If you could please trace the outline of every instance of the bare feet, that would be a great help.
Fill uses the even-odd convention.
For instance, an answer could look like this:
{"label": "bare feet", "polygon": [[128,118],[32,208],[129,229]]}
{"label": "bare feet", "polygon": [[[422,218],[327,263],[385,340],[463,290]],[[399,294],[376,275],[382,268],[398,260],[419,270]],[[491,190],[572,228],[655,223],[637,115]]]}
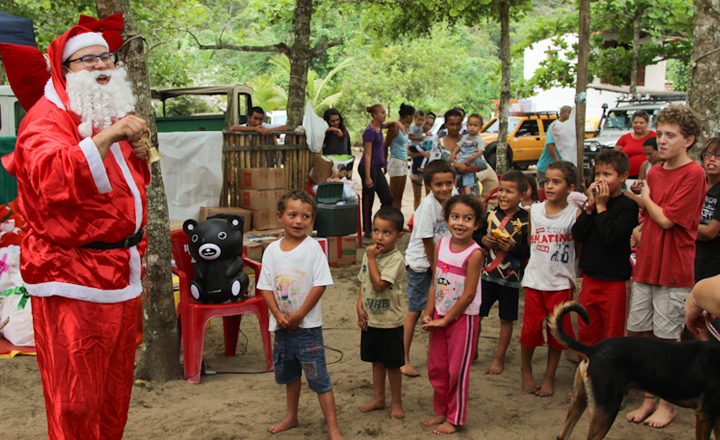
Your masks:
{"label": "bare feet", "polygon": [[332,429],[328,426],[328,436],[330,440],[344,440],[340,431],[339,428],[335,427],[336,428]]}
{"label": "bare feet", "polygon": [[441,435],[445,435],[455,433],[459,428],[456,426],[447,421],[445,421],[433,431],[436,434]]}
{"label": "bare feet", "polygon": [[393,419],[404,419],[405,415],[404,410],[401,404],[399,405],[392,405],[391,408],[391,412],[390,417]]}
{"label": "bare feet", "polygon": [[421,375],[415,370],[413,366],[406,362],[404,366],[400,367],[400,370],[403,375],[410,377],[417,377]]}
{"label": "bare feet", "polygon": [[502,373],[504,369],[504,360],[494,359],[490,367],[486,370],[486,374],[494,375],[498,375]]}
{"label": "bare feet", "polygon": [[554,380],[544,379],[542,382],[540,388],[535,391],[535,395],[539,397],[548,397],[554,394]]}
{"label": "bare feet", "polygon": [[540,387],[537,384],[533,377],[531,372],[521,371],[522,381],[522,386],[525,391],[530,394],[536,393]]}
{"label": "bare feet", "polygon": [[661,399],[656,411],[649,417],[645,419],[643,423],[649,426],[656,428],[663,428],[671,423],[674,419],[676,415],[673,405]]}
{"label": "bare feet", "polygon": [[656,405],[656,401],[655,397],[645,397],[642,405],[637,410],[631,411],[626,414],[626,420],[629,422],[639,423],[643,421],[655,411]]}
{"label": "bare feet", "polygon": [[279,433],[298,426],[298,418],[287,418],[287,417],[276,424],[269,427],[268,430],[270,433],[275,434]]}
{"label": "bare feet", "polygon": [[434,416],[429,418],[424,421],[423,424],[425,426],[430,426],[439,425],[445,422],[446,420],[446,416],[436,415]]}
{"label": "bare feet", "polygon": [[380,400],[376,399],[374,400],[368,404],[360,408],[361,413],[362,412],[370,412],[376,410],[385,409],[386,405],[384,400]]}

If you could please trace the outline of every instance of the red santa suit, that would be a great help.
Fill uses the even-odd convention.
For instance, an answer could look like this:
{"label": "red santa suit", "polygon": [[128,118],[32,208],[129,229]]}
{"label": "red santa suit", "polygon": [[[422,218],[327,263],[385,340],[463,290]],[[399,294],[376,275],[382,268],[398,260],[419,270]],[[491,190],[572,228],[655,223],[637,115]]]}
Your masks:
{"label": "red santa suit", "polygon": [[36,344],[46,406],[50,439],[120,439],[126,422],[132,385],[135,348],[136,298],[141,294],[142,256],[145,246],[144,240],[136,245],[111,249],[86,248],[81,246],[95,242],[116,243],[144,229],[147,220],[146,187],[150,179],[147,163],[137,159],[131,146],[126,142],[114,143],[103,160],[91,137],[83,139],[78,132],[79,117],[69,110],[62,68],[62,52],[68,39],[88,30],[77,25],[53,42],[48,49],[52,76],[45,87],[44,95],[28,112],[20,126],[15,153],[3,158],[4,166],[17,177],[20,209],[29,226],[21,247],[21,271],[26,289],[32,297]]}

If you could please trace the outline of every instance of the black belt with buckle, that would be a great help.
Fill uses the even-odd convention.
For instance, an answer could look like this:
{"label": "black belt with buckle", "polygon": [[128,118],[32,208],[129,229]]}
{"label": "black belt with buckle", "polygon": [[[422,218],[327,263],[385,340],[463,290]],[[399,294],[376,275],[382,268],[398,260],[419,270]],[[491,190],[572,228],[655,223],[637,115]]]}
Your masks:
{"label": "black belt with buckle", "polygon": [[104,250],[118,249],[123,248],[129,248],[135,246],[142,241],[144,234],[142,229],[136,233],[120,241],[114,243],[110,243],[104,242],[99,241],[85,244],[79,247],[85,248]]}

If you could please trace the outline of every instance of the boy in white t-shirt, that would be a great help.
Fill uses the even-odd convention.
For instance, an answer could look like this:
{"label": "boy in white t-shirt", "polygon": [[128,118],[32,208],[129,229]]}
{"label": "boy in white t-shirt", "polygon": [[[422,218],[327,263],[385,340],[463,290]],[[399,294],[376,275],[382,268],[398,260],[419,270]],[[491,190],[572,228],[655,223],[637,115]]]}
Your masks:
{"label": "boy in white t-shirt", "polygon": [[409,302],[408,313],[404,326],[404,337],[405,365],[401,367],[402,374],[413,377],[420,375],[410,364],[409,354],[415,328],[417,321],[425,310],[427,296],[432,278],[432,267],[434,267],[435,246],[441,237],[450,237],[450,233],[444,219],[443,210],[444,203],[449,199],[455,186],[456,178],[455,169],[445,160],[434,160],[427,165],[423,178],[425,183],[430,189],[431,193],[423,200],[414,214],[413,221],[413,229],[406,253],[408,287],[407,294]]}
{"label": "boy in white t-shirt", "polygon": [[329,439],[342,439],[338,424],[333,392],[326,364],[322,330],[322,314],[320,300],[327,286],[333,284],[327,260],[318,242],[306,234],[313,223],[317,212],[316,202],[307,192],[295,189],[285,194],[278,203],[277,217],[285,229],[285,237],[270,244],[263,255],[262,268],[257,285],[271,313],[269,330],[276,332],[273,358],[276,383],[286,385],[287,411],[284,419],[267,429],[274,434],[298,426],[298,409],[301,386],[301,376],[304,369],[309,388],[316,392],[328,426]]}

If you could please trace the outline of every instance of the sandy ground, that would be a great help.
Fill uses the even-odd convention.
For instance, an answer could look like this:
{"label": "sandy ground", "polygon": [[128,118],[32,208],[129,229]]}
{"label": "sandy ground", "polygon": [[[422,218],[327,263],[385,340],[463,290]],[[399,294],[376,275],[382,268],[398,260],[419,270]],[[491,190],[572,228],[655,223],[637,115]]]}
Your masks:
{"label": "sandy ground", "polygon": [[[204,355],[207,368],[218,374],[202,377],[200,385],[191,385],[181,380],[134,386],[124,439],[183,439],[204,440],[253,439],[326,439],[326,430],[317,399],[305,385],[300,404],[300,427],[272,436],[266,428],[283,417],[285,410],[285,391],[283,386],[275,384],[273,374],[263,372],[264,357],[258,331],[258,323],[253,315],[247,315],[243,322],[238,355],[226,359],[222,346],[222,322],[216,318],[207,332]],[[341,427],[346,438],[408,439],[433,438],[432,429],[423,427],[421,421],[432,415],[432,389],[427,378],[427,333],[417,329],[412,349],[412,359],[422,376],[403,380],[404,420],[390,420],[389,409],[366,414],[359,412],[358,408],[373,399],[371,365],[361,361],[359,355],[360,332],[356,324],[355,306],[358,292],[357,265],[331,269],[336,284],[327,290],[322,301],[326,350]],[[480,359],[474,363],[471,372],[468,424],[455,438],[498,440],[555,438],[565,418],[568,406],[563,399],[571,389],[574,365],[563,357],[558,371],[555,396],[541,398],[523,393],[520,383],[519,325],[515,328],[504,373],[497,377],[484,374],[495,352],[500,325],[494,309],[484,323],[479,345]],[[35,357],[24,356],[0,361],[0,439],[40,439],[48,435],[39,373]],[[694,414],[688,409],[677,409],[678,417],[668,428],[655,429],[626,422],[622,410],[606,439],[671,439],[692,438],[694,429]],[[547,349],[538,348],[534,362],[535,377],[539,380],[544,369]],[[589,414],[585,413],[579,423],[573,438],[584,438],[587,434]],[[638,391],[630,391],[628,407],[633,408],[639,405],[643,395]],[[403,212],[412,209],[412,194],[408,182]],[[402,251],[407,245],[409,234],[399,244]]]}

